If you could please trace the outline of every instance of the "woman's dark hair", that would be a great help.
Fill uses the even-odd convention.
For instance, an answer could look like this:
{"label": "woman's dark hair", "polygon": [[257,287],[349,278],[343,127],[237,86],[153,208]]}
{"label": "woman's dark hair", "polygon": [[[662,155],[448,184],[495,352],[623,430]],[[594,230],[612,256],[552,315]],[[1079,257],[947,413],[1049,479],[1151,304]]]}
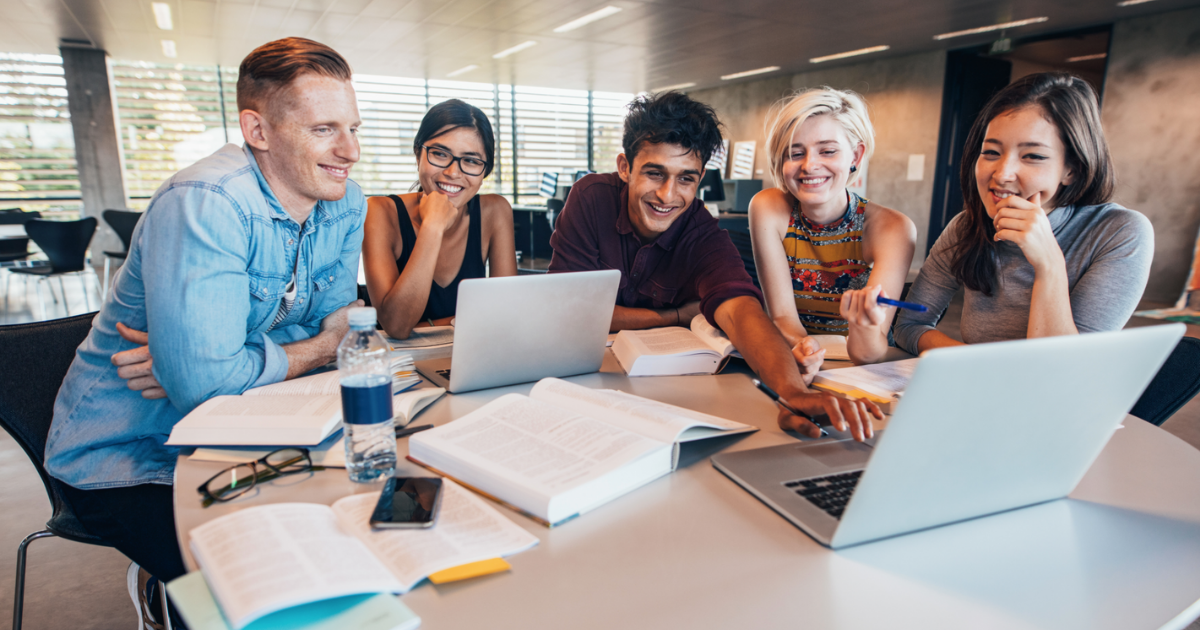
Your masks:
{"label": "woman's dark hair", "polygon": [[491,123],[482,110],[459,99],[452,99],[440,103],[430,108],[424,117],[414,139],[413,150],[419,162],[421,158],[423,145],[430,141],[455,129],[462,128],[474,129],[479,135],[483,144],[487,163],[483,176],[488,177],[494,168],[495,140]]}
{"label": "woman's dark hair", "polygon": [[1065,148],[1065,165],[1074,175],[1072,182],[1060,188],[1053,200],[1054,207],[1103,204],[1111,199],[1115,185],[1115,176],[1101,123],[1097,98],[1093,88],[1081,78],[1062,72],[1048,72],[1028,75],[1005,87],[990,100],[977,118],[966,139],[961,164],[960,176],[964,205],[958,241],[951,253],[951,268],[957,280],[968,288],[991,296],[997,281],[997,247],[993,222],[987,215],[975,178],[976,163],[980,156],[985,135],[991,121],[1002,114],[1027,107],[1038,107],[1045,118],[1056,127]]}
{"label": "woman's dark hair", "polygon": [[637,97],[628,107],[629,113],[624,123],[623,148],[627,160],[632,165],[636,154],[644,143],[657,144],[676,144],[699,155],[702,164],[707,164],[717,146],[722,142],[721,125],[712,107],[691,99],[683,93],[671,91]]}

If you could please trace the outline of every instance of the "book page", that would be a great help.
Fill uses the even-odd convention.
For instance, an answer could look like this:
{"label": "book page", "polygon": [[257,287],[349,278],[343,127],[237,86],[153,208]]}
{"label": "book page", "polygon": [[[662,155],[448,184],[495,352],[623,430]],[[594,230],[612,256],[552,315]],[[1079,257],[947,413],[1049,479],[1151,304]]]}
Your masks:
{"label": "book page", "polygon": [[916,368],[918,358],[853,367],[820,371],[814,379],[814,384],[831,384],[840,386],[839,391],[843,388],[856,389],[886,399],[894,399],[905,390]]}
{"label": "book page", "polygon": [[314,504],[287,503],[253,507],[220,517],[190,531],[191,547],[205,577],[232,626],[237,629],[266,614],[305,602],[360,593],[399,592],[405,588],[368,549],[362,542],[342,530],[334,513],[328,506]]}
{"label": "book page", "polygon": [[287,396],[262,395],[258,396],[218,396],[208,400],[188,414],[174,426],[166,444],[174,446],[186,445],[201,446],[225,445],[242,446],[262,445],[277,446],[310,446],[318,444],[339,427],[341,417],[341,405],[339,396]]}
{"label": "book page", "polygon": [[659,355],[667,355],[702,352],[711,353],[715,351],[687,329],[675,326],[668,327],[642,330],[625,330],[618,333],[619,337],[629,336],[636,342],[632,345],[640,354]]}
{"label": "book page", "polygon": [[695,336],[723,357],[731,355],[741,357],[731,341],[723,332],[710,324],[703,314],[698,314],[691,322],[690,329]]}
{"label": "book page", "polygon": [[308,395],[340,395],[340,386],[339,371],[331,370],[326,372],[283,381],[260,387],[250,389],[244,392],[242,396],[253,396],[270,395],[285,396]]}
{"label": "book page", "polygon": [[600,390],[592,389],[554,378],[545,378],[531,390],[531,398],[563,408],[576,409],[591,416],[658,441],[669,443],[675,442],[683,432],[693,427],[706,427],[724,431],[753,429],[748,425],[641,397],[617,390]]}
{"label": "book page", "polygon": [[339,500],[333,507],[345,530],[362,540],[407,589],[411,589],[427,576],[442,570],[473,562],[515,554],[538,544],[537,537],[515,524],[474,494],[448,479],[444,479],[442,502],[434,526],[422,529],[371,529],[369,520],[378,499],[378,494],[355,495]]}
{"label": "book page", "polygon": [[453,422],[410,437],[409,452],[421,462],[424,452],[442,452],[462,464],[499,478],[502,482],[526,488],[547,500],[557,494],[595,479],[665,445],[608,423],[516,394],[508,394]]}

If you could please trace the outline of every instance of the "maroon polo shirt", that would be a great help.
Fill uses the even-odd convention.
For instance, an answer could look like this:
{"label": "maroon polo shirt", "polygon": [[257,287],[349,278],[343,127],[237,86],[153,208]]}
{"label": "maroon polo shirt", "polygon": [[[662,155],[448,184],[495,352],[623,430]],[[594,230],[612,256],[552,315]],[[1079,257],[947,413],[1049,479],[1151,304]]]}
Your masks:
{"label": "maroon polo shirt", "polygon": [[550,241],[553,251],[549,273],[617,269],[621,274],[616,306],[657,309],[674,308],[699,299],[705,318],[716,327],[715,312],[724,301],[739,296],[751,296],[762,302],[762,295],[747,273],[739,254],[728,235],[697,198],[653,243],[643,243],[633,228],[628,211],[628,187],[616,173],[587,175],[574,184],[564,208],[557,219]]}

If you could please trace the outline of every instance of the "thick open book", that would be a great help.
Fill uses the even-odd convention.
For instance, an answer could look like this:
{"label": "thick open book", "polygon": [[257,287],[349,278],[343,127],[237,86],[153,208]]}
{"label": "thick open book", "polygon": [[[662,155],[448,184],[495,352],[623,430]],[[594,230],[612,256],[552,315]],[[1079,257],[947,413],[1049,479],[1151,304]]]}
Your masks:
{"label": "thick open book", "polygon": [[[731,341],[722,331],[712,326],[703,315],[696,315],[687,329],[677,326],[640,330],[624,330],[617,333],[611,347],[619,363],[629,376],[645,376],[707,374],[715,374],[723,369],[730,356],[741,357]],[[845,337],[834,335],[812,335],[825,351],[827,360],[848,360]]]}
{"label": "thick open book", "polygon": [[407,592],[425,577],[448,568],[517,553],[537,545],[537,538],[506,518],[481,499],[447,479],[437,523],[430,529],[394,530],[372,530],[368,524],[378,493],[352,495],[331,505],[284,503],[253,507],[217,518],[190,531],[191,549],[212,592],[231,628],[238,630],[267,614],[311,602],[358,594]]}
{"label": "thick open book", "polygon": [[895,405],[900,399],[914,373],[919,359],[914,358],[904,360],[853,367],[819,371],[812,382],[814,387],[853,398],[866,399],[876,403],[884,414],[891,414]]}
{"label": "thick open book", "polygon": [[409,438],[409,458],[494,497],[548,525],[555,525],[592,509],[672,471],[677,464],[679,442],[757,430],[751,426],[613,390],[595,390],[550,377],[539,382],[528,396],[508,394],[452,422]]}
{"label": "thick open book", "polygon": [[[317,446],[338,429],[342,418],[339,371],[333,370],[247,390],[241,396],[216,396],[198,406],[175,425],[166,444],[173,446]],[[411,374],[411,360],[403,356],[393,361],[399,372],[393,375],[393,392],[398,393],[420,382],[420,378]],[[393,400],[397,411],[406,411],[403,402]]]}

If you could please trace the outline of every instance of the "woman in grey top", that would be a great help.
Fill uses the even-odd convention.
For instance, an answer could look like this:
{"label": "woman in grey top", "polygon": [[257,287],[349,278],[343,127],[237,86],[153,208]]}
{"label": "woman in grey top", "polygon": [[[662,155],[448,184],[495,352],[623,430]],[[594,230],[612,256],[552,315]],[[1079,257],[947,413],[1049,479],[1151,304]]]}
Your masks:
{"label": "woman in grey top", "polygon": [[1144,215],[1110,202],[1115,181],[1093,89],[1081,79],[1065,73],[1042,73],[1026,76],[1003,89],[985,107],[967,137],[961,171],[965,209],[952,220],[933,247],[907,299],[930,307],[929,313],[901,312],[895,332],[896,345],[914,354],[933,348],[960,344],[934,327],[960,285],[966,287],[961,333],[966,344],[1120,329],[1131,315],[1145,288],[1153,253],[1153,231]]}

